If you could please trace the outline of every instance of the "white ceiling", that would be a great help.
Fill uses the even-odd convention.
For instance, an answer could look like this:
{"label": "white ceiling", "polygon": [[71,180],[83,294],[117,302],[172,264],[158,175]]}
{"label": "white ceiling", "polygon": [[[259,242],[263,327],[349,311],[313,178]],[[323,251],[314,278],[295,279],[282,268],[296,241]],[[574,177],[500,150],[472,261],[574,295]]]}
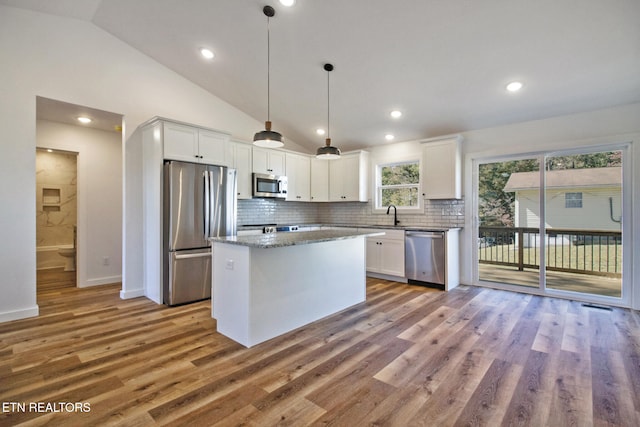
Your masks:
{"label": "white ceiling", "polygon": [[[69,124],[82,127],[88,127],[101,130],[113,132],[122,132],[123,115],[92,108],[50,99],[42,97],[36,97],[36,115],[37,119]],[[91,124],[82,124],[78,121],[78,117],[86,117],[91,119]]]}
{"label": "white ceiling", "polygon": [[[293,8],[285,8],[276,0],[269,0],[277,15],[271,19],[271,118],[274,130],[312,150],[323,143],[323,137],[314,134],[317,127],[327,127],[327,74],[322,67],[326,61],[336,66],[331,75],[331,133],[333,144],[345,150],[386,143],[384,133],[393,133],[398,142],[640,102],[640,4],[639,0],[449,0],[402,0],[393,2],[377,0],[298,0]],[[100,27],[260,121],[266,120],[267,20],[262,11],[265,0],[0,0],[2,4],[91,21]],[[507,93],[503,87],[512,80],[522,80],[526,86],[518,94]],[[197,55],[202,45],[211,48],[217,56],[209,63]],[[389,117],[391,109],[400,109],[404,114],[398,121]]]}

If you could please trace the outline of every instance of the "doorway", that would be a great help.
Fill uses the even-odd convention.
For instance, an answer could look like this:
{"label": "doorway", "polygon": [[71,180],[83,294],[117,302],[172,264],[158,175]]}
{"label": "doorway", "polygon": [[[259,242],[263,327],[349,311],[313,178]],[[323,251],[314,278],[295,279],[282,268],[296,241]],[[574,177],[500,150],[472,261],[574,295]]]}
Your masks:
{"label": "doorway", "polygon": [[[76,263],[75,286],[84,287],[122,282],[122,185],[123,115],[36,96],[36,148],[49,148],[57,152],[76,154],[77,177],[77,206]],[[78,117],[86,117],[92,120],[87,123],[79,122]],[[68,278],[61,278],[61,282],[68,282]],[[74,246],[65,241],[65,245]],[[48,194],[55,197],[55,192]]]}
{"label": "doorway", "polygon": [[490,286],[620,305],[629,305],[630,287],[624,279],[624,246],[628,240],[624,236],[623,212],[625,208],[625,177],[630,176],[626,167],[627,146],[609,146],[538,154],[533,156],[475,160],[474,196],[478,242],[474,265],[476,282]]}
{"label": "doorway", "polygon": [[37,281],[38,291],[42,285],[54,282],[60,282],[67,286],[76,286],[77,198],[77,153],[49,148],[36,148],[36,255]]}

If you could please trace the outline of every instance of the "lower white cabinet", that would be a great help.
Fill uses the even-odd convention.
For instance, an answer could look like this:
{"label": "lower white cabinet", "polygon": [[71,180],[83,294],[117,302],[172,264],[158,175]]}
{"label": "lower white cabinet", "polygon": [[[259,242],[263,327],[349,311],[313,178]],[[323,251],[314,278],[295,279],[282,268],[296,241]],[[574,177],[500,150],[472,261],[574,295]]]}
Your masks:
{"label": "lower white cabinet", "polygon": [[367,272],[401,277],[405,277],[405,253],[404,230],[380,229],[367,229],[367,231],[376,232],[383,232],[386,234],[379,236],[372,236],[367,238],[366,267]]}

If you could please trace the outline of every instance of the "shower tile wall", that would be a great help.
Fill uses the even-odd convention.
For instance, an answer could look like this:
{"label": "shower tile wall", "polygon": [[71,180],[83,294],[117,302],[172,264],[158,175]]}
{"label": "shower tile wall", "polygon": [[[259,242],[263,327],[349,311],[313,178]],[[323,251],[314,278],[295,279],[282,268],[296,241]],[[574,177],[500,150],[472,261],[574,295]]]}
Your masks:
{"label": "shower tile wall", "polygon": [[[77,220],[77,170],[76,155],[71,153],[53,153],[37,150],[36,158],[36,247],[49,246],[73,245],[73,228]],[[49,199],[43,196],[44,189],[51,189]],[[55,202],[55,190],[59,190],[59,204]]]}
{"label": "shower tile wall", "polygon": [[[353,202],[319,203],[289,202],[272,199],[238,200],[238,226],[257,224],[311,224],[315,223],[332,224],[393,225],[393,218],[389,215],[373,213],[371,202],[365,203]],[[464,223],[464,200],[426,200],[424,213],[407,215],[403,214],[398,215],[402,225],[415,225],[429,227],[462,227]]]}

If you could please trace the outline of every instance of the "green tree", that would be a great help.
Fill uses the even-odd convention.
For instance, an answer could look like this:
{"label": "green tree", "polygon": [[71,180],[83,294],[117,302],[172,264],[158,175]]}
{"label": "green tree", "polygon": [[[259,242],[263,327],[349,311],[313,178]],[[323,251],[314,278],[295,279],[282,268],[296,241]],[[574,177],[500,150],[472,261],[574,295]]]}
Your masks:
{"label": "green tree", "polygon": [[[530,172],[539,170],[538,161],[533,159],[483,164],[479,166],[479,218],[483,226],[501,226],[512,227],[514,223],[514,211],[515,193],[509,192],[504,192],[504,188],[511,174],[518,172]],[[622,152],[618,151],[550,157],[546,158],[546,170],[579,169],[587,168],[618,167],[622,166]]]}
{"label": "green tree", "polygon": [[415,162],[413,163],[396,164],[382,167],[381,172],[382,196],[382,206],[387,206],[392,204],[398,206],[416,206],[418,202],[419,168],[419,164]]}
{"label": "green tree", "polygon": [[483,164],[479,168],[479,217],[481,225],[488,226],[502,226],[513,227],[513,222],[515,193],[504,192],[504,188],[511,174],[517,172],[529,172],[539,170],[538,161],[533,159],[523,160]]}

